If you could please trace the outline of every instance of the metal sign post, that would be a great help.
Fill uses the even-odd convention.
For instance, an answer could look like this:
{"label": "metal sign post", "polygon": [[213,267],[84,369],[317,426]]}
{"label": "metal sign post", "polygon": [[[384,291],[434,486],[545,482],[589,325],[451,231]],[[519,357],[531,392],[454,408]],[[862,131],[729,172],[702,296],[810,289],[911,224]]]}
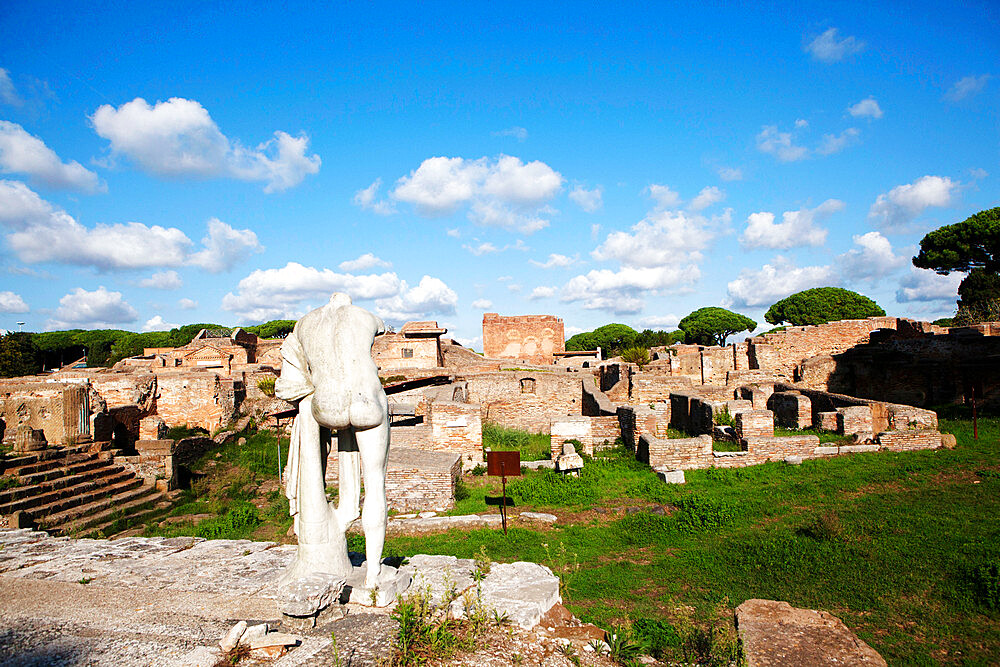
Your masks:
{"label": "metal sign post", "polygon": [[503,531],[507,535],[507,510],[506,487],[506,476],[520,476],[520,454],[516,451],[487,451],[487,476],[501,476],[502,480],[501,515]]}

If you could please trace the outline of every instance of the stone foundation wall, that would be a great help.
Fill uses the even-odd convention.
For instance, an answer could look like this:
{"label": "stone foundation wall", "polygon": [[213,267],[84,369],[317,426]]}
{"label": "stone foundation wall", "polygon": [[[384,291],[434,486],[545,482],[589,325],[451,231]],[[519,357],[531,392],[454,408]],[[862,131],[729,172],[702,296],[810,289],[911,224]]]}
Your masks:
{"label": "stone foundation wall", "polygon": [[655,468],[664,467],[672,469],[697,469],[711,466],[712,458],[712,436],[704,435],[692,438],[678,439],[659,438],[648,434],[641,434],[636,453],[636,458]]}
{"label": "stone foundation wall", "polygon": [[[390,447],[386,478],[386,497],[388,508],[400,512],[425,511],[444,511],[454,507],[454,493],[455,481],[461,476],[462,464],[458,453],[421,450],[397,446]],[[334,446],[327,458],[325,480],[328,486],[339,484],[339,454]]]}
{"label": "stone foundation wall", "polygon": [[678,391],[683,392],[692,390],[692,383],[688,378],[654,373],[642,372],[634,375],[631,382],[631,391],[628,399],[628,403],[639,404],[655,401],[669,400],[670,393]]}
{"label": "stone foundation wall", "polygon": [[421,444],[429,450],[459,454],[463,469],[470,469],[483,463],[482,424],[479,405],[451,402],[432,402],[430,408],[431,440]]}
{"label": "stone foundation wall", "polygon": [[583,394],[581,378],[578,373],[556,372],[507,371],[498,373],[494,372],[463,376],[468,388],[468,401],[482,406],[482,420],[534,432],[547,432],[551,422],[564,416],[582,414]]}
{"label": "stone foundation wall", "polygon": [[201,427],[211,432],[233,421],[245,391],[242,383],[207,372],[163,374],[157,378],[156,413],[171,427],[184,425]]}
{"label": "stone foundation wall", "polygon": [[55,445],[72,444],[91,435],[88,385],[82,383],[37,381],[17,378],[0,382],[0,437],[5,445],[13,445],[18,427],[22,426],[43,431],[47,443]]}
{"label": "stone foundation wall", "polygon": [[124,467],[128,471],[144,479],[147,484],[156,485],[164,490],[171,490],[177,487],[177,467],[173,456],[175,441],[168,439],[158,439],[156,440],[139,440],[135,442],[135,448],[139,454],[128,456],[117,455],[113,457],[113,462]]}
{"label": "stone foundation wall", "polygon": [[929,429],[914,429],[910,430],[899,430],[882,432],[878,434],[876,440],[879,445],[892,451],[909,451],[923,449],[935,449],[941,447],[941,434],[937,430]]}
{"label": "stone foundation wall", "polygon": [[610,446],[620,434],[619,419],[616,415],[595,417],[582,416],[566,417],[553,421],[550,428],[551,440],[551,457],[554,461],[561,453],[563,443],[567,440],[578,440],[581,444],[577,451],[591,456],[607,442]]}
{"label": "stone foundation wall", "polygon": [[751,410],[738,413],[734,418],[736,435],[742,440],[757,439],[763,438],[773,437],[774,419],[773,413],[769,410]]}
{"label": "stone foundation wall", "polygon": [[873,426],[872,409],[868,406],[855,406],[851,407],[838,408],[836,411],[838,415],[837,420],[837,432],[842,434],[849,435],[860,433],[869,433],[873,432]]}

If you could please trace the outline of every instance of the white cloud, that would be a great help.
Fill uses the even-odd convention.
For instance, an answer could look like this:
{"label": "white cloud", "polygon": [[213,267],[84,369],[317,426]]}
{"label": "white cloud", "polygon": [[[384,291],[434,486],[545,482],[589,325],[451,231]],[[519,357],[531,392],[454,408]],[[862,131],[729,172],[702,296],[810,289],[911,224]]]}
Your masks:
{"label": "white cloud", "polygon": [[473,350],[482,349],[482,336],[476,336],[471,338],[459,337],[455,336],[454,340],[464,347]]}
{"label": "white cloud", "polygon": [[161,331],[167,331],[179,327],[179,324],[165,322],[161,315],[155,315],[155,316],[146,321],[142,327],[142,332]]}
{"label": "white cloud", "polygon": [[377,178],[373,183],[366,188],[357,191],[352,200],[354,204],[366,210],[370,210],[380,215],[389,215],[396,212],[394,205],[390,201],[382,199],[377,199],[382,182],[382,178]]}
{"label": "white cloud", "polygon": [[235,265],[252,254],[262,252],[263,248],[254,232],[249,229],[238,230],[226,223],[215,218],[211,218],[207,223],[208,231],[201,241],[204,249],[192,255],[188,263],[201,267],[212,273],[218,273],[232,269]]}
{"label": "white cloud", "polygon": [[681,200],[678,193],[665,185],[655,184],[650,184],[644,191],[647,195],[655,201],[657,208],[673,208],[679,205]]}
{"label": "white cloud", "polygon": [[865,48],[865,43],[852,36],[847,36],[840,40],[837,28],[830,28],[814,38],[805,45],[804,50],[809,53],[816,59],[827,63],[831,63],[843,60],[849,56],[859,53]]}
{"label": "white cloud", "polygon": [[906,258],[895,254],[888,239],[878,232],[874,231],[861,235],[854,235],[852,239],[856,247],[839,256],[837,261],[844,281],[849,282],[860,280],[875,280],[893,272],[906,262]]}
{"label": "white cloud", "polygon": [[494,136],[503,137],[512,137],[516,139],[520,142],[522,142],[526,140],[528,136],[528,132],[525,128],[518,126],[512,126],[512,127],[493,133]]}
{"label": "white cloud", "polygon": [[178,273],[172,269],[167,271],[157,272],[153,274],[148,278],[140,281],[139,286],[148,288],[168,290],[178,289],[183,286],[183,282]]}
{"label": "white cloud", "polygon": [[0,312],[5,313],[26,313],[30,310],[27,304],[21,296],[11,291],[0,291]]}
{"label": "white cloud", "polygon": [[808,127],[810,125],[806,119],[796,119],[794,122],[794,127],[797,129],[803,129]]}
{"label": "white cloud", "polygon": [[464,205],[470,205],[469,219],[481,225],[494,226],[529,234],[548,226],[548,220],[541,215],[553,213],[544,206],[558,193],[562,185],[562,176],[541,161],[525,163],[516,157],[501,155],[496,160],[437,157],[429,158],[410,174],[399,179],[392,195],[395,199],[412,204],[424,216],[449,215]]}
{"label": "white cloud", "polygon": [[477,299],[471,303],[471,307],[477,309],[481,309],[485,310],[493,307],[493,305],[491,301],[487,299]]}
{"label": "white cloud", "polygon": [[987,83],[993,77],[987,74],[976,76],[971,75],[963,77],[954,84],[945,95],[946,99],[953,102],[957,102],[977,94],[982,91]]}
{"label": "white cloud", "polygon": [[23,102],[18,93],[6,69],[0,68],[0,102],[12,106],[20,106]]}
{"label": "white cloud", "polygon": [[578,261],[578,254],[571,257],[556,253],[551,253],[548,257],[547,261],[543,262],[539,262],[535,260],[529,260],[531,264],[537,267],[545,269],[558,268],[562,268],[570,266]]}
{"label": "white cloud", "polygon": [[500,252],[500,249],[490,242],[485,242],[475,246],[471,246],[467,244],[463,244],[463,248],[476,256],[481,256],[485,254],[491,254]]}
{"label": "white cloud", "polygon": [[775,214],[766,211],[751,214],[747,220],[747,226],[740,238],[741,245],[748,248],[786,249],[807,246],[819,246],[824,244],[829,231],[814,224],[845,208],[844,202],[834,199],[829,199],[813,209],[803,208],[799,210],[783,212],[781,223],[775,223]]}
{"label": "white cloud", "polygon": [[603,188],[599,186],[591,190],[588,190],[581,186],[576,186],[568,195],[571,200],[575,203],[584,211],[590,213],[595,212],[601,208],[603,204],[602,198],[603,192]]}
{"label": "white cloud", "polygon": [[720,167],[717,171],[720,178],[724,181],[739,181],[743,179],[743,173],[740,168]]}
{"label": "white cloud", "polygon": [[961,184],[945,177],[926,175],[911,183],[896,186],[887,193],[880,194],[870,209],[868,216],[869,221],[890,230],[898,230],[905,227],[930,207],[946,207],[951,205]]}
{"label": "white cloud", "polygon": [[974,180],[981,180],[986,178],[989,174],[985,169],[979,168],[973,168],[968,171]]}
{"label": "white cloud", "polygon": [[816,152],[822,155],[830,155],[841,151],[849,145],[855,142],[860,134],[859,129],[851,127],[846,129],[838,135],[824,134],[821,144],[817,147]]}
{"label": "white cloud", "polygon": [[523,287],[519,284],[513,283],[507,285],[507,289],[512,292],[520,292],[522,288]]}
{"label": "white cloud", "polygon": [[640,296],[644,292],[673,289],[697,279],[701,275],[697,265],[670,265],[658,267],[623,267],[617,271],[604,270],[593,270],[584,275],[578,275],[566,283],[561,290],[560,299],[564,302],[581,301],[585,309],[596,309],[608,311],[618,314],[629,314],[639,312],[644,304]]}
{"label": "white cloud", "polygon": [[900,288],[896,294],[896,300],[901,303],[935,301],[947,301],[956,302],[958,286],[964,278],[966,274],[953,272],[943,277],[931,270],[911,267],[909,274],[901,281]]}
{"label": "white cloud", "polygon": [[640,222],[632,226],[631,232],[617,231],[608,235],[603,243],[590,254],[599,261],[616,260],[627,266],[642,267],[656,267],[668,264],[700,261],[702,252],[714,237],[716,225],[721,222],[728,222],[730,211],[711,220],[699,215],[694,215],[680,211],[655,210]]}
{"label": "white cloud", "polygon": [[356,272],[374,268],[392,268],[391,262],[385,261],[369,252],[364,254],[353,260],[341,262],[338,267],[341,271],[350,272]]}
{"label": "white cloud", "polygon": [[776,125],[763,126],[762,131],[757,136],[757,147],[759,151],[774,155],[782,162],[791,162],[801,160],[808,156],[808,151],[806,147],[795,144],[791,133],[779,132]]}
{"label": "white cloud", "polygon": [[596,240],[600,233],[601,225],[596,223],[591,225],[590,231],[592,240]]}
{"label": "white cloud", "polygon": [[527,298],[530,300],[535,300],[555,297],[558,292],[557,287],[545,286],[540,286],[535,288],[534,288]]}
{"label": "white cloud", "polygon": [[162,266],[177,266],[184,263],[191,241],[180,229],[157,226],[149,227],[139,223],[100,224],[90,229],[81,225],[63,210],[54,207],[20,182],[0,180],[0,224],[10,229],[7,238],[8,245],[21,261],[31,263],[47,261],[89,266],[103,270],[112,269],[129,269]]}
{"label": "white cloud", "polygon": [[138,317],[138,312],[124,300],[121,292],[108,291],[103,285],[96,290],[87,291],[82,288],[77,288],[60,299],[60,305],[53,317],[47,324],[49,329],[83,328],[87,329],[108,328],[135,321]]}
{"label": "white cloud", "polygon": [[783,257],[776,257],[772,264],[766,264],[759,270],[742,269],[738,278],[727,284],[727,297],[723,304],[729,307],[744,307],[767,306],[789,295],[808,288],[833,285],[836,281],[835,271],[829,266],[817,266],[797,267]]}
{"label": "white cloud", "polygon": [[453,228],[446,231],[447,236],[454,238],[460,238],[461,234],[459,229]]}
{"label": "white cloud", "polygon": [[180,298],[177,303],[179,308],[186,310],[192,310],[198,308],[198,301],[188,298]]}
{"label": "white cloud", "polygon": [[847,112],[853,117],[864,117],[878,119],[883,117],[883,112],[876,100],[871,96],[868,97],[847,108]]}
{"label": "white cloud", "polygon": [[649,327],[665,327],[671,329],[676,328],[681,318],[673,313],[660,316],[655,316],[647,317],[641,320],[643,325]]}
{"label": "white cloud", "polygon": [[309,140],[304,134],[296,137],[277,130],[272,138],[252,149],[230,140],[221,132],[204,107],[198,101],[176,98],[150,106],[142,97],[116,107],[102,104],[89,119],[99,136],[108,140],[114,153],[127,156],[147,172],[162,176],[230,176],[241,180],[266,182],[264,191],[269,193],[282,191],[300,184],[306,175],[318,173],[321,162],[318,155],[306,156]]}
{"label": "white cloud", "polygon": [[385,319],[399,322],[420,319],[436,314],[450,315],[455,313],[458,300],[457,294],[440,279],[425,275],[415,287],[409,288],[405,281],[401,283],[399,295],[376,300],[376,312]]}
{"label": "white cloud", "polygon": [[74,189],[90,192],[106,189],[100,182],[96,173],[88,170],[76,161],[65,163],[40,139],[28,133],[19,124],[0,120],[0,173],[24,173],[35,183],[41,183],[50,187]]}
{"label": "white cloud", "polygon": [[395,273],[356,275],[309,267],[290,261],[284,267],[276,269],[256,270],[238,282],[237,293],[227,293],[222,300],[222,309],[238,314],[248,321],[264,321],[300,314],[306,301],[325,303],[332,292],[345,292],[355,299],[375,299],[395,296],[400,292],[402,283]]}
{"label": "white cloud", "polygon": [[701,190],[699,194],[689,203],[689,208],[694,211],[701,211],[721,201],[725,198],[725,193],[720,188],[713,186],[707,186]]}

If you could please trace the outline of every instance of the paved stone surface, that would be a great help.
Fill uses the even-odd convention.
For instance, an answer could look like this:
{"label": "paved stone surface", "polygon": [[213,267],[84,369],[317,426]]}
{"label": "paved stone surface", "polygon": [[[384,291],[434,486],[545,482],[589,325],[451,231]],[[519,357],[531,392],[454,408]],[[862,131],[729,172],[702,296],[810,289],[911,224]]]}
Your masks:
{"label": "paved stone surface", "polygon": [[[127,665],[184,665],[211,664],[212,647],[241,620],[251,626],[266,623],[276,632],[286,632],[279,606],[282,593],[277,583],[282,570],[294,556],[295,547],[263,542],[185,538],[125,538],[117,540],[73,540],[25,530],[0,531],[0,666]],[[368,666],[389,655],[397,627],[387,610],[348,604],[348,617],[321,623],[302,633],[303,641],[284,656],[267,664],[283,667],[331,665],[337,656],[344,667]],[[558,579],[546,568],[530,563],[495,564],[480,586],[482,604],[508,616],[522,627],[531,627],[558,599]],[[474,589],[472,560],[441,556],[416,556],[398,572],[404,580],[414,576],[429,587],[433,599],[443,599],[453,576],[455,592]],[[352,553],[352,559],[360,563],[361,555]]]}
{"label": "paved stone surface", "polygon": [[387,523],[387,532],[419,532],[442,531],[454,528],[471,529],[486,527],[491,527],[495,528],[501,526],[501,518],[499,514],[491,514],[474,515],[436,516],[422,518],[405,518],[395,517]]}
{"label": "paved stone surface", "polygon": [[851,667],[858,666],[873,667],[886,665],[885,660],[873,649],[855,636],[840,619],[826,612],[794,608],[787,602],[753,599],[740,604],[736,610],[737,628],[743,643],[749,667],[768,667],[780,665],[798,665]]}

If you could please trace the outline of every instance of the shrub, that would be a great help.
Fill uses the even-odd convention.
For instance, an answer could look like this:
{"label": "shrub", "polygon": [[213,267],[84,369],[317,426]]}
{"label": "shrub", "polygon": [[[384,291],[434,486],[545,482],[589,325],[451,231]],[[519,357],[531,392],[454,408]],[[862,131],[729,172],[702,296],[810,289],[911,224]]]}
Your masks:
{"label": "shrub", "polygon": [[468,487],[463,480],[460,478],[455,481],[454,498],[457,503],[470,497],[471,493]]}
{"label": "shrub", "polygon": [[624,362],[637,364],[641,369],[650,362],[650,355],[648,349],[640,347],[630,347],[622,352],[621,357]]}
{"label": "shrub", "polygon": [[545,471],[540,473],[527,476],[508,484],[507,492],[517,503],[539,505],[561,506],[583,504],[596,500],[599,494],[596,485],[585,477],[577,478],[561,475],[552,471]]}
{"label": "shrub", "polygon": [[730,524],[745,514],[745,506],[730,500],[717,499],[695,493],[681,498],[676,503],[678,510],[676,517],[678,527],[684,531],[691,532],[709,529],[716,529]]}
{"label": "shrub", "polygon": [[266,377],[258,379],[257,386],[260,391],[266,395],[272,397],[275,395],[275,390],[276,378],[272,377]]}
{"label": "shrub", "polygon": [[717,425],[735,426],[735,422],[729,411],[728,406],[723,406],[719,412],[714,413],[713,418],[713,422]]}
{"label": "shrub", "polygon": [[679,647],[681,643],[681,638],[676,629],[667,621],[658,620],[640,617],[632,620],[631,633],[645,648],[652,657],[662,660],[666,657],[667,649]]}
{"label": "shrub", "polygon": [[994,558],[973,568],[969,577],[974,601],[982,607],[993,611],[1000,610],[1000,558]]}
{"label": "shrub", "polygon": [[196,536],[208,539],[245,539],[260,525],[261,521],[256,507],[248,503],[239,503],[232,506],[226,513],[221,516],[201,522],[196,526]]}

